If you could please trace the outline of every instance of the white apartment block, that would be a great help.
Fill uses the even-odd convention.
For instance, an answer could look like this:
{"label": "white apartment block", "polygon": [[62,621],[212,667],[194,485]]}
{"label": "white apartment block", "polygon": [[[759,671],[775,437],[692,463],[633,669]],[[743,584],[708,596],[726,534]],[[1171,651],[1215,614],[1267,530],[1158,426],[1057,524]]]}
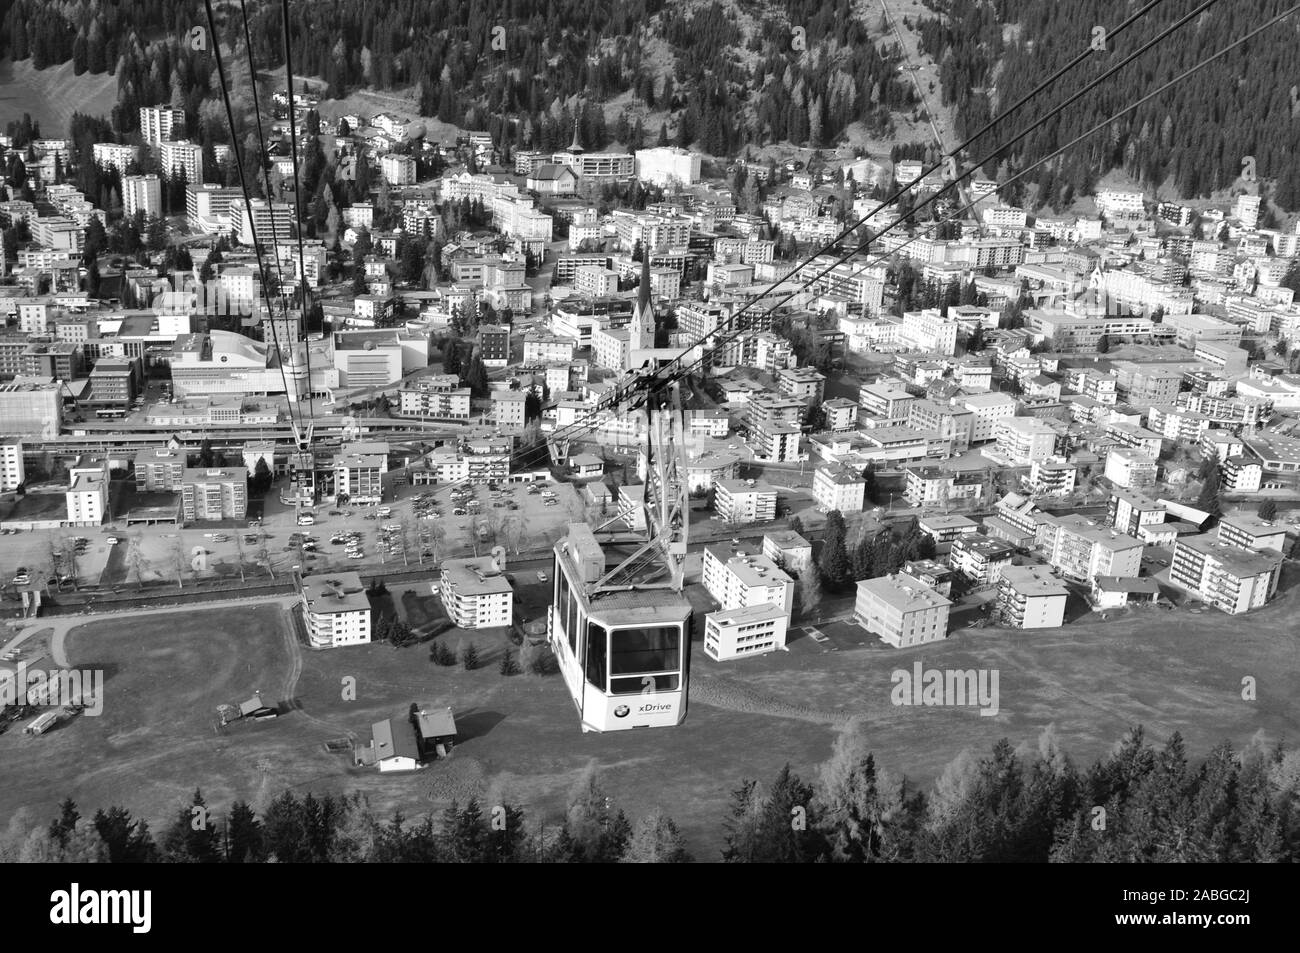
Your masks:
{"label": "white apartment block", "polygon": [[955,355],[956,349],[958,322],[954,317],[944,317],[938,309],[924,309],[904,313],[899,333],[899,341],[910,349],[947,355]]}
{"label": "white apartment block", "polygon": [[778,607],[757,605],[710,613],[705,618],[704,652],[716,661],[760,655],[785,648],[789,617],[787,611]]}
{"label": "white apartment block", "polygon": [[663,188],[669,188],[675,185],[688,186],[698,182],[701,174],[701,155],[679,148],[667,146],[638,150],[634,153],[635,177],[644,182],[648,182]]}
{"label": "white apartment block", "polygon": [[864,508],[866,500],[865,492],[866,484],[860,471],[844,464],[833,464],[818,467],[814,475],[813,486],[815,498],[819,509],[828,512],[836,509],[842,513],[860,512]]}
{"label": "white apartment block", "polygon": [[383,177],[390,185],[397,186],[413,185],[416,181],[417,171],[415,159],[406,155],[391,153],[387,153],[380,158],[380,166]]}
{"label": "white apartment block", "polygon": [[233,204],[228,214],[237,220],[238,239],[242,245],[254,245],[254,235],[258,244],[265,245],[288,243],[293,239],[294,210],[292,204],[254,199],[247,203],[240,201]]}
{"label": "white apartment block", "polygon": [[202,156],[202,148],[199,144],[184,140],[173,142],[164,141],[158,145],[160,165],[166,175],[170,177],[177,175],[179,171],[183,171],[187,182],[202,182],[204,172]]}
{"label": "white apartment block", "polygon": [[1139,488],[1154,485],[1158,474],[1158,466],[1157,461],[1141,450],[1127,447],[1114,447],[1107,453],[1104,476],[1117,486],[1125,488]]}
{"label": "white apartment block", "polygon": [[371,607],[359,574],[355,572],[332,572],[324,576],[313,576],[301,580],[302,614],[310,647],[321,649],[369,643],[371,639]]}
{"label": "white apartment block", "polygon": [[987,443],[996,439],[996,430],[999,422],[1016,416],[1017,400],[1009,394],[999,392],[968,395],[958,398],[964,408],[972,412],[974,416],[971,426],[970,443],[975,444]]}
{"label": "white apartment block", "polygon": [[164,142],[172,140],[177,132],[183,130],[185,123],[184,110],[161,106],[139,107],[139,124],[142,137],[145,143],[156,147]]}
{"label": "white apartment block", "polygon": [[65,493],[67,520],[71,525],[82,526],[100,525],[104,520],[109,498],[109,480],[107,472],[99,473],[79,471],[72,476],[70,488]]}
{"label": "white apartment block", "polygon": [[1139,577],[1144,544],[1140,540],[1103,525],[1087,517],[1075,514],[1058,518],[1049,529],[1049,538],[1046,546],[1048,562],[1067,576],[1079,580],[1090,580],[1100,576]]}
{"label": "white apartment block", "polygon": [[5,437],[0,439],[0,492],[11,492],[24,483],[25,479],[25,470],[22,440],[16,437]]}
{"label": "white apartment block", "polygon": [[1275,594],[1280,576],[1282,559],[1281,554],[1270,550],[1257,551],[1245,550],[1207,534],[1179,537],[1176,541],[1170,567],[1170,582],[1194,593],[1206,602],[1229,614],[1240,614],[1263,605]]}
{"label": "white apartment block", "polygon": [[898,648],[940,641],[946,638],[951,601],[937,592],[909,577],[894,575],[858,581],[854,612],[855,621],[893,647]]}
{"label": "white apartment block", "polygon": [[769,521],[776,518],[777,491],[774,487],[751,480],[721,480],[715,485],[714,509],[725,521],[733,523],[748,523]]}
{"label": "white apartment block", "polygon": [[508,581],[490,556],[444,560],[442,567],[441,578],[434,590],[441,599],[451,621],[460,628],[470,629],[512,625],[513,592]]}
{"label": "white apartment block", "polygon": [[112,168],[124,175],[132,162],[137,158],[137,149],[133,145],[113,143],[94,143],[92,147],[92,154],[93,160],[96,164],[106,168]]}
{"label": "white apartment block", "polygon": [[1064,616],[1069,590],[1046,569],[1035,566],[1012,566],[1003,569],[998,588],[997,609],[1000,623],[1005,626],[1024,629],[1059,628],[1064,624]]}
{"label": "white apartment block", "polygon": [[703,562],[703,585],[724,610],[758,606],[779,608],[788,616],[793,606],[793,580],[769,558],[758,553],[749,553],[742,547],[734,547],[728,543],[706,547]]}
{"label": "white apartment block", "polygon": [[161,186],[159,176],[152,174],[127,176],[122,178],[122,194],[124,214],[128,217],[134,216],[137,212],[142,212],[146,218],[161,215]]}
{"label": "white apartment block", "polygon": [[1038,460],[1046,460],[1054,454],[1057,434],[1056,429],[1042,419],[1030,417],[1011,417],[998,420],[994,428],[996,453],[1014,466],[1027,466]]}

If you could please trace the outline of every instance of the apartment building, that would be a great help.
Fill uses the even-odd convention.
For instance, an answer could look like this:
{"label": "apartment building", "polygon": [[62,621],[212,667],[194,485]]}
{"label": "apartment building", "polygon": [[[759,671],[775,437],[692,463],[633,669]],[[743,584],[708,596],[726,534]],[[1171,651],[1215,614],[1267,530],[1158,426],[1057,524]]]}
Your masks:
{"label": "apartment building", "polygon": [[973,585],[986,585],[996,583],[1001,577],[1005,569],[1010,568],[1016,549],[1006,541],[974,532],[953,540],[948,557],[949,566],[968,580]]}
{"label": "apartment building", "polygon": [[781,368],[777,373],[778,390],[781,395],[800,401],[808,406],[820,403],[824,396],[825,375],[810,367]]}
{"label": "apartment building", "polygon": [[1074,492],[1079,467],[1058,456],[1045,460],[1037,460],[1033,462],[1027,482],[1028,489],[1036,496],[1067,496]]}
{"label": "apartment building", "polygon": [[481,325],[478,330],[478,347],[485,366],[489,368],[503,368],[509,363],[510,353],[510,330],[508,326],[500,325]]}
{"label": "apartment building", "polygon": [[12,492],[25,482],[24,445],[20,438],[12,436],[0,438],[0,492]]}
{"label": "apartment building", "polygon": [[1275,594],[1281,570],[1282,554],[1270,550],[1258,551],[1244,550],[1231,543],[1217,539],[1208,533],[1181,537],[1176,540],[1170,567],[1170,581],[1195,594],[1204,601],[1229,614],[1240,614],[1263,605]]}
{"label": "apartment building", "polygon": [[814,496],[819,509],[825,512],[837,510],[843,513],[853,513],[862,511],[866,504],[866,482],[860,469],[838,463],[818,467],[814,474],[813,484]]}
{"label": "apartment building", "polygon": [[821,406],[825,419],[826,429],[832,432],[849,432],[856,428],[857,421],[858,405],[847,398],[834,398],[822,402]]}
{"label": "apartment building", "polygon": [[750,480],[722,480],[714,485],[714,509],[723,520],[732,523],[749,523],[770,521],[776,518],[777,491],[771,485]]}
{"label": "apartment building", "polygon": [[871,384],[864,384],[859,388],[858,404],[867,415],[882,420],[904,422],[908,419],[911,404],[919,398],[905,389],[901,382],[879,382]]}
{"label": "apartment building", "polygon": [[754,432],[752,445],[755,459],[770,462],[797,462],[806,459],[806,454],[800,451],[801,428],[795,424],[775,422],[761,425]]}
{"label": "apartment building", "polygon": [[187,182],[204,182],[204,171],[202,153],[202,148],[199,144],[185,140],[179,141],[164,141],[158,144],[159,164],[166,175],[172,177],[183,173]]}
{"label": "apartment building", "polygon": [[183,471],[181,487],[182,516],[186,523],[246,518],[247,509],[247,471],[242,467],[232,468],[187,468]]}
{"label": "apartment building", "polygon": [[106,467],[100,472],[91,472],[87,470],[73,470],[69,488],[65,493],[67,521],[72,526],[94,526],[102,523],[108,510],[109,496],[109,475]]}
{"label": "apartment building", "polygon": [[1072,514],[1052,520],[1052,532],[1045,548],[1048,562],[1068,577],[1079,580],[1089,580],[1098,576],[1137,577],[1140,573],[1141,561],[1144,545],[1140,540],[1099,524],[1094,520],[1082,515]]}
{"label": "apartment building", "polygon": [[996,617],[1000,625],[1024,629],[1058,628],[1064,624],[1064,614],[1069,593],[1067,588],[1047,569],[1037,566],[1010,566],[1003,570],[998,585]]}
{"label": "apartment building", "polygon": [[155,174],[122,176],[121,188],[124,215],[129,219],[138,213],[143,213],[146,218],[161,215],[162,211],[161,196],[161,184],[159,176]]}
{"label": "apartment building", "polygon": [[491,556],[444,560],[441,575],[435,591],[440,597],[451,621],[460,628],[471,629],[512,625],[513,590],[505,576]]}
{"label": "apartment building", "polygon": [[1125,488],[1139,488],[1152,486],[1156,483],[1158,472],[1158,465],[1156,461],[1141,450],[1125,447],[1114,447],[1107,453],[1104,476],[1117,486]]}
{"label": "apartment building", "polygon": [[665,188],[675,185],[687,186],[699,182],[701,171],[701,155],[676,147],[662,146],[638,150],[634,154],[634,168],[636,177],[640,180]]}
{"label": "apartment building", "polygon": [[568,362],[572,360],[575,343],[574,339],[539,331],[531,331],[524,335],[523,354],[523,363],[528,364],[559,362]]}
{"label": "apartment building", "polygon": [[983,497],[984,484],[982,476],[976,471],[949,471],[934,467],[917,466],[905,468],[905,497],[910,506],[919,507],[932,505],[959,504],[965,501],[979,499]]}
{"label": "apartment building", "polygon": [[1027,466],[1038,460],[1045,460],[1054,455],[1058,430],[1046,420],[1033,417],[1009,417],[998,420],[994,428],[996,454],[1013,466]]}
{"label": "apartment building", "polygon": [[172,492],[180,490],[184,482],[184,477],[187,466],[187,459],[184,450],[174,450],[169,447],[155,447],[139,451],[133,461],[133,471],[137,493],[156,492]]}
{"label": "apartment building", "polygon": [[779,566],[800,574],[812,568],[812,544],[798,533],[790,530],[768,532],[763,539],[762,554],[773,561]]}
{"label": "apartment building", "polygon": [[756,606],[779,608],[788,616],[793,606],[793,579],[768,557],[734,544],[718,544],[705,547],[702,577],[705,588],[724,610]]}
{"label": "apartment building", "polygon": [[365,448],[345,448],[333,461],[336,497],[345,497],[352,503],[362,505],[378,504],[383,498],[382,478],[387,469],[387,455],[381,452],[372,452]]}
{"label": "apartment building", "polygon": [[233,202],[228,213],[236,228],[240,244],[252,246],[255,242],[264,245],[289,243],[293,237],[293,205],[281,202],[267,202],[257,198],[246,204],[241,201]]}
{"label": "apartment building", "polygon": [[1245,550],[1284,552],[1286,544],[1287,532],[1285,526],[1279,526],[1270,521],[1265,521],[1249,514],[1240,512],[1222,517],[1217,528],[1217,537],[1221,541]]}
{"label": "apartment building", "polygon": [[950,316],[946,317],[937,309],[924,309],[904,313],[899,332],[899,342],[912,350],[937,353],[944,355],[955,355],[956,349],[958,323],[955,317]]}
{"label": "apartment building", "polygon": [[927,399],[919,399],[912,402],[909,408],[908,426],[919,431],[932,431],[945,438],[951,439],[953,453],[962,453],[970,448],[976,416],[974,412],[957,403],[957,398],[952,398],[950,402]]}
{"label": "apartment building", "polygon": [[787,610],[774,606],[755,605],[710,613],[705,618],[704,652],[716,661],[760,655],[785,648],[789,616]]}
{"label": "apartment building", "polygon": [[962,407],[971,412],[973,416],[970,425],[969,444],[987,443],[996,439],[996,428],[999,421],[1016,416],[1017,402],[1011,395],[1000,392],[991,392],[981,394],[965,395],[958,398]]}
{"label": "apartment building", "polygon": [[858,581],[854,612],[854,621],[893,647],[898,648],[940,641],[946,638],[951,601],[913,578],[899,574]]}
{"label": "apartment building", "polygon": [[300,577],[301,612],[311,648],[323,649],[370,643],[371,639],[371,606],[359,574],[355,572],[332,572],[325,576]]}
{"label": "apartment building", "polygon": [[1137,538],[1143,538],[1143,528],[1164,523],[1166,519],[1166,511],[1164,505],[1147,495],[1136,491],[1124,490],[1112,492],[1108,501],[1106,523],[1119,532]]}
{"label": "apartment building", "polygon": [[139,107],[139,124],[141,135],[145,143],[156,147],[174,138],[175,134],[182,132],[185,126],[185,116],[183,110],[161,105],[157,106]]}

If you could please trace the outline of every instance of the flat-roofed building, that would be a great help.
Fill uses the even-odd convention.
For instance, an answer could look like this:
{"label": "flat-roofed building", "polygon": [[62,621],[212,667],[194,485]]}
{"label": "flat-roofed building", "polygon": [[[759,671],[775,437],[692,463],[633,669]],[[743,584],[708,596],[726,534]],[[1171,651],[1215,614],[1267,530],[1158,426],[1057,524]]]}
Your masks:
{"label": "flat-roofed building", "polygon": [[1157,479],[1158,467],[1157,461],[1141,450],[1125,447],[1114,447],[1107,453],[1104,476],[1117,486],[1125,488],[1140,488],[1154,485]]}
{"label": "flat-roofed building", "polygon": [[416,417],[465,423],[470,419],[472,397],[470,388],[460,386],[458,375],[436,375],[405,382],[399,390],[399,415],[406,417]]}
{"label": "flat-roofed building", "polygon": [[1242,549],[1228,542],[1219,540],[1208,534],[1179,537],[1175,543],[1169,578],[1172,583],[1194,593],[1204,601],[1229,614],[1239,614],[1264,605],[1276,592],[1281,569],[1282,555],[1271,550],[1255,551]]}
{"label": "flat-roofed building", "polygon": [[187,467],[187,457],[184,451],[165,446],[149,448],[138,452],[133,460],[133,469],[136,488],[138,493],[161,492],[175,492],[181,489]]}
{"label": "flat-roofed building", "polygon": [[859,512],[864,508],[866,499],[866,481],[861,471],[845,464],[832,464],[818,467],[814,474],[813,484],[814,496],[819,507],[827,512],[837,510],[843,513]]}
{"label": "flat-roofed building", "polygon": [[460,628],[471,629],[498,626],[510,626],[512,622],[513,591],[504,574],[491,556],[445,560],[442,565],[441,576],[435,590],[440,597],[451,621]]}
{"label": "flat-roofed building", "polygon": [[300,607],[310,646],[319,649],[369,643],[371,639],[371,606],[359,574],[355,572],[330,572],[324,576],[301,577],[300,590],[302,600]]}
{"label": "flat-roofed building", "polygon": [[789,575],[766,556],[731,544],[719,544],[705,547],[702,577],[705,588],[724,610],[753,606],[777,606],[788,615],[793,606],[793,581]]}
{"label": "flat-roofed building", "polygon": [[781,395],[798,400],[809,406],[819,403],[823,400],[826,377],[814,368],[807,367],[781,368],[777,373],[778,390]]}
{"label": "flat-roofed building", "polygon": [[1011,395],[1000,392],[991,392],[958,397],[961,405],[974,414],[970,427],[969,442],[973,444],[986,443],[995,439],[998,421],[1016,416],[1017,402]]}
{"label": "flat-roofed building", "polygon": [[1139,576],[1144,545],[1140,540],[1099,524],[1094,520],[1082,515],[1072,514],[1054,519],[1054,531],[1046,546],[1048,562],[1070,578],[1089,581],[1096,576]]}
{"label": "flat-roofed building", "polygon": [[513,429],[521,429],[525,426],[526,420],[527,392],[522,390],[514,391],[493,391],[490,396],[492,401],[492,418],[498,427]]}
{"label": "flat-roofed building", "polygon": [[737,523],[765,522],[776,518],[777,491],[772,485],[751,480],[722,480],[714,486],[714,509],[726,522]]}
{"label": "flat-roofed building", "polygon": [[93,526],[103,523],[109,502],[109,477],[106,467],[103,472],[75,471],[72,476],[69,488],[65,493],[66,510],[68,523],[75,526]]}
{"label": "flat-roofed building", "polygon": [[1144,526],[1161,524],[1166,521],[1166,510],[1163,504],[1141,492],[1126,490],[1112,492],[1108,502],[1106,523],[1117,531],[1138,538],[1142,537],[1141,531]]}
{"label": "flat-roofed building", "polygon": [[785,648],[789,616],[786,610],[775,606],[754,605],[730,610],[725,610],[708,614],[705,619],[704,652],[712,658],[718,661],[764,654]]}
{"label": "flat-roofed building", "polygon": [[1217,539],[1246,550],[1269,550],[1280,553],[1284,553],[1287,535],[1285,526],[1278,526],[1245,513],[1236,513],[1222,517],[1217,528]]}
{"label": "flat-roofed building", "polygon": [[999,581],[995,616],[1000,625],[1024,629],[1058,628],[1064,624],[1064,615],[1069,593],[1065,585],[1043,566],[1010,566],[1003,570]]}
{"label": "flat-roofed building", "polygon": [[893,647],[898,648],[940,641],[946,637],[951,600],[908,576],[892,575],[858,581],[854,612],[855,621]]}
{"label": "flat-roofed building", "polygon": [[245,518],[247,511],[247,471],[242,466],[233,468],[187,468],[183,471],[181,490],[182,514],[185,522],[210,521]]}
{"label": "flat-roofed building", "polygon": [[1010,567],[1016,550],[1009,542],[973,532],[953,540],[949,555],[949,565],[974,585],[985,585],[996,583],[1001,577],[1005,569]]}
{"label": "flat-roofed building", "polygon": [[944,505],[983,498],[984,480],[978,471],[949,471],[934,467],[917,466],[905,468],[905,497],[910,506]]}
{"label": "flat-roofed building", "polygon": [[1044,460],[1054,455],[1058,431],[1048,421],[1034,417],[1011,417],[998,420],[995,427],[996,453],[1012,465],[1027,466],[1038,460]]}
{"label": "flat-roofed building", "polygon": [[24,447],[22,440],[17,437],[8,436],[0,438],[0,492],[11,492],[23,484],[25,480]]}
{"label": "flat-roofed building", "polygon": [[782,568],[801,574],[812,568],[812,544],[798,533],[792,530],[771,531],[763,536],[762,553]]}
{"label": "flat-roofed building", "polygon": [[383,498],[382,479],[387,469],[387,457],[385,453],[371,451],[363,445],[359,450],[345,446],[342,451],[333,461],[336,497],[346,497],[349,502],[361,505],[379,504]]}

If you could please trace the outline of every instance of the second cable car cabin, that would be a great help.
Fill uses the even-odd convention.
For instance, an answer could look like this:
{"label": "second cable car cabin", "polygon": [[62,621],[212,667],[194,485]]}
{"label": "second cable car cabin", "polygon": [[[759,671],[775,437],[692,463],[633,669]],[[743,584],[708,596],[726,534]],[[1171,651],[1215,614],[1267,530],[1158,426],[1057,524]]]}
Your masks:
{"label": "second cable car cabin", "polygon": [[679,725],[686,718],[692,608],[680,591],[660,585],[664,570],[653,559],[619,574],[619,580],[601,585],[621,556],[616,545],[602,547],[587,524],[572,524],[566,537],[556,543],[553,598],[547,634],[585,732]]}

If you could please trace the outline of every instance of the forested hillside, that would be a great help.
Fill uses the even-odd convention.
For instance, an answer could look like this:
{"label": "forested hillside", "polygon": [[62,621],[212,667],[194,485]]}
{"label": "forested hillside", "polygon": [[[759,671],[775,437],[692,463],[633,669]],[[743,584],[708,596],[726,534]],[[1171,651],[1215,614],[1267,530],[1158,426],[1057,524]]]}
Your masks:
{"label": "forested hillside", "polygon": [[[1244,156],[1254,156],[1259,179],[1277,182],[1271,198],[1286,211],[1300,209],[1300,112],[1293,105],[1294,61],[1300,30],[1300,14],[1283,22],[1213,63],[1078,148],[1027,177],[1050,205],[1068,205],[1073,195],[1091,192],[1098,177],[1117,168],[1149,188],[1165,185],[1181,198],[1202,198],[1230,186],[1242,172]],[[1095,25],[1114,27],[1140,6],[1124,0],[1072,0],[1068,4],[1027,0],[929,0],[933,15],[920,22],[923,48],[941,64],[943,102],[957,104],[964,129],[975,130],[1001,102],[1004,107],[1090,43]],[[1001,170],[1023,168],[1290,6],[1282,0],[1248,0],[1244,2],[1220,2],[1010,150]],[[1006,128],[1008,133],[1051,110],[1076,89],[1197,6],[1198,0],[1167,0],[1110,44],[1109,48],[1024,109]]]}
{"label": "forested hillside", "polygon": [[[708,1],[636,0],[605,5],[575,0],[431,0],[338,0],[289,4],[296,72],[323,79],[334,99],[361,88],[411,91],[421,113],[459,126],[506,134],[516,148],[562,149],[571,139],[575,120],[587,148],[675,143],[724,157],[773,142],[833,146],[852,122],[881,137],[892,132],[892,116],[916,110],[915,93],[900,77],[900,60],[872,6],[841,0]],[[1299,15],[1234,51],[1077,149],[1026,177],[1040,205],[1067,206],[1112,168],[1184,198],[1204,197],[1233,185],[1249,155],[1281,208],[1300,210],[1300,115],[1288,78],[1300,30]],[[228,139],[215,99],[211,55],[181,42],[190,26],[206,22],[197,0],[0,1],[4,52],[39,67],[72,61],[76,72],[115,73],[121,98],[112,121],[119,136],[134,130],[137,106],[167,100],[188,110],[193,138]],[[927,15],[905,26],[920,32],[921,48],[941,66],[938,96],[956,107],[959,136],[977,128],[998,108],[1064,63],[1092,39],[1094,26],[1115,26],[1138,7],[1128,0],[929,0]],[[1024,167],[1286,7],[1284,0],[1223,1],[985,168],[986,174],[1004,176]],[[1073,89],[1193,8],[1198,0],[1166,0],[1100,54],[1061,81],[998,131],[1003,137],[1059,104]],[[283,65],[280,4],[249,0],[255,63],[262,70]],[[234,4],[218,5],[223,42],[242,47],[242,26]],[[992,136],[968,158],[979,159],[998,143]]]}
{"label": "forested hillside", "polygon": [[[457,125],[499,132],[505,121],[516,146],[556,149],[570,142],[576,112],[584,144],[595,149],[614,141],[633,146],[667,140],[719,155],[735,154],[746,145],[785,140],[802,145],[832,144],[855,120],[874,132],[888,132],[892,111],[910,109],[915,95],[898,78],[897,64],[872,39],[881,33],[850,14],[850,1],[786,0],[769,4],[673,3],[656,0],[594,5],[580,0],[511,0],[468,4],[451,0],[414,4],[400,0],[341,0],[328,4],[290,4],[295,71],[327,81],[329,97],[338,98],[357,88],[413,90],[421,112]],[[114,125],[129,132],[137,105],[179,97],[192,113],[213,93],[208,87],[209,55],[194,55],[180,41],[188,24],[203,24],[201,6],[191,1],[165,5],[155,0],[50,4],[35,0],[0,0],[8,54],[50,65],[73,59],[90,71],[118,71],[122,100]],[[283,63],[280,4],[249,2],[255,61],[260,70]],[[243,26],[230,5],[220,29],[227,45],[240,37]],[[624,105],[611,127],[604,106],[621,97]],[[648,130],[642,120],[653,113],[660,123]]]}

